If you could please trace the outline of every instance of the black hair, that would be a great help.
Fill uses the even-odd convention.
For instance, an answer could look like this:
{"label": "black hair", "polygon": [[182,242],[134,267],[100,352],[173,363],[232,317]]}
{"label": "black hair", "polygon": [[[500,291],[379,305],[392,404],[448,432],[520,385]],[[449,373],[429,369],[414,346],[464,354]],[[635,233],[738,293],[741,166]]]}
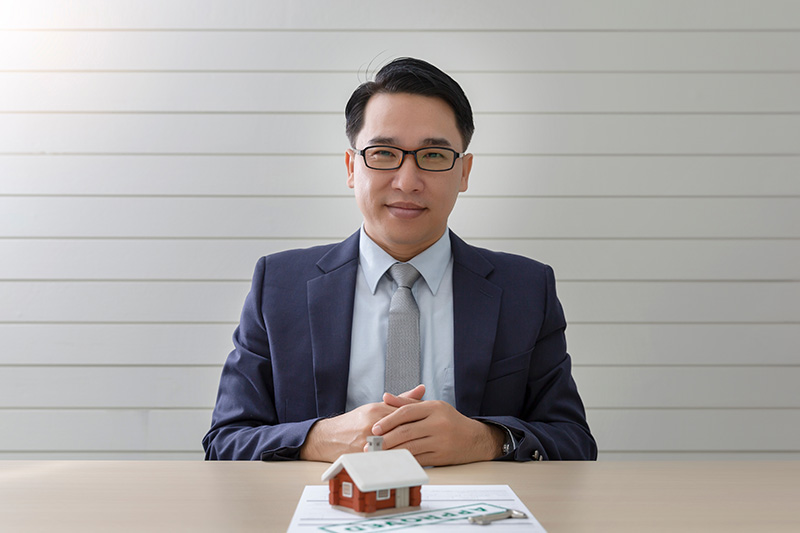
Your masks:
{"label": "black hair", "polygon": [[370,98],[379,93],[404,93],[441,98],[452,108],[455,116],[457,127],[461,135],[465,152],[471,140],[474,128],[471,106],[465,94],[457,82],[444,72],[429,63],[419,59],[406,57],[393,60],[378,71],[374,80],[363,83],[353,92],[345,108],[346,134],[352,146],[355,147],[355,140],[363,125],[365,109]]}

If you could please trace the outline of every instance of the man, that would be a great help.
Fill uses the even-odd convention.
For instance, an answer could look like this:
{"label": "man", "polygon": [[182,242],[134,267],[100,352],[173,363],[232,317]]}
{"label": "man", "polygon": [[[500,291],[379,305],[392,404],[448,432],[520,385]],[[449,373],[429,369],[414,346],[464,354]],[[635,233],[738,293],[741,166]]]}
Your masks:
{"label": "man", "polygon": [[[471,247],[448,230],[447,222],[459,193],[467,190],[473,155],[465,153],[474,129],[470,104],[458,84],[444,72],[421,60],[403,57],[380,69],[375,80],[357,87],[346,107],[346,130],[352,148],[345,153],[348,184],[365,219],[361,229],[342,243],[274,254],[259,260],[234,339],[235,348],[224,366],[211,428],[203,442],[207,459],[317,460],[334,461],[340,454],[364,450],[368,435],[384,436],[384,449],[408,448],[422,465],[445,465],[487,460],[595,459],[597,452],[574,381],[564,335],[566,324],[556,293],[552,268],[529,259]],[[413,265],[412,281],[402,282],[394,263]],[[394,349],[386,344],[411,349],[413,354],[398,365]],[[411,314],[415,318],[403,323],[394,298]]]}

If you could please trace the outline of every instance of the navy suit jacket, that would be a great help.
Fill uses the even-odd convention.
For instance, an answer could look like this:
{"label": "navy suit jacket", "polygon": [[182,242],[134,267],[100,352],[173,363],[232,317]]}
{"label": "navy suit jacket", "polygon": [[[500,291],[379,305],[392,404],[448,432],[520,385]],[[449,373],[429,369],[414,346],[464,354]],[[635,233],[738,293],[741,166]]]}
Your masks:
{"label": "navy suit jacket", "polygon": [[[341,243],[273,254],[258,261],[239,325],[233,337],[235,347],[224,365],[211,427],[203,441],[207,459],[296,459],[312,425],[321,418],[344,413],[346,400],[355,287],[359,255],[358,232]],[[551,267],[517,255],[494,252],[470,246],[450,232],[453,257],[454,354],[455,407],[466,416],[507,426],[515,436],[519,447],[505,459],[596,459],[597,448],[586,421],[584,408],[571,375],[571,360],[566,351],[564,314],[556,295],[554,274]]]}

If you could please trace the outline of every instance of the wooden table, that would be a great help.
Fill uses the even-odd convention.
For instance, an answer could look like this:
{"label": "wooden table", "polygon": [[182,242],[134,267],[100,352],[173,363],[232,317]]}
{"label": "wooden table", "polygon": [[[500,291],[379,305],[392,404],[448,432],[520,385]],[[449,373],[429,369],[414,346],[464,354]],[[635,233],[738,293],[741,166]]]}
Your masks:
{"label": "wooden table", "polygon": [[[131,461],[0,461],[0,531],[286,531],[304,486],[319,483],[327,464],[303,462],[275,463],[245,462]],[[432,484],[509,484],[550,533],[580,532],[717,531],[733,532],[800,531],[800,462],[675,462],[524,463],[486,463],[428,469]]]}

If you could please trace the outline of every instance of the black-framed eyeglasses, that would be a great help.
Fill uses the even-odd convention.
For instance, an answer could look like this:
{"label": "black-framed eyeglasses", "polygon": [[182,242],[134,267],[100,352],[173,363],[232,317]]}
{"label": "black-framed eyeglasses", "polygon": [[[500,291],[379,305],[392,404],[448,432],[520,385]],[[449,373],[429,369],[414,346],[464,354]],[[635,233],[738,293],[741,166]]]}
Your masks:
{"label": "black-framed eyeglasses", "polygon": [[354,150],[354,154],[363,156],[366,167],[371,169],[380,170],[394,170],[401,167],[407,154],[413,155],[419,169],[432,172],[442,172],[451,170],[454,166],[457,159],[463,157],[466,153],[459,153],[452,149],[444,147],[427,147],[416,150],[403,150],[396,147],[384,145],[367,146],[362,150]]}

